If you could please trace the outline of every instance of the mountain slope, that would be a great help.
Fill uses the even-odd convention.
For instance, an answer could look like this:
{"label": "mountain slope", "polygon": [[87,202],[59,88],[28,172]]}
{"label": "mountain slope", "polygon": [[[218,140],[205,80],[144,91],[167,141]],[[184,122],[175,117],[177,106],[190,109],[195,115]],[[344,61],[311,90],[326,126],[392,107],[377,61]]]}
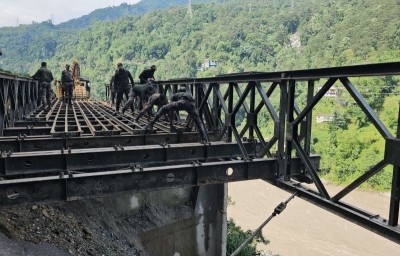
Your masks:
{"label": "mountain slope", "polygon": [[[126,3],[113,7],[109,7],[95,10],[89,14],[83,16],[57,25],[57,27],[62,28],[83,28],[87,27],[91,24],[96,21],[113,21],[120,18],[135,15],[142,15],[149,12],[153,11],[166,9],[170,7],[188,4],[188,0],[170,0],[166,1],[154,0],[143,0],[138,3],[131,5]],[[192,3],[210,2],[210,0],[192,0]]]}

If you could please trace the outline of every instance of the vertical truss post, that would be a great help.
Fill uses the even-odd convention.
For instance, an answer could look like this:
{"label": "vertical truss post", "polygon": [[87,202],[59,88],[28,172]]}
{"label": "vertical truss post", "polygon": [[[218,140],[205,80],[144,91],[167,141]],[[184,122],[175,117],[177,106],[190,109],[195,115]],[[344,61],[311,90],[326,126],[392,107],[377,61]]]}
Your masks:
{"label": "vertical truss post", "polygon": [[[397,226],[398,224],[399,213],[400,191],[400,167],[395,165],[393,168],[392,184],[391,193],[391,197],[389,211],[389,219],[388,224],[391,226]],[[400,139],[400,105],[399,107],[398,122],[397,133],[396,135],[397,139]]]}
{"label": "vertical truss post", "polygon": [[[310,153],[311,141],[312,118],[312,111],[311,111],[307,114],[306,118],[305,131],[304,145],[304,149],[307,155],[311,154]],[[310,105],[312,101],[314,94],[314,80],[309,80],[308,83],[307,101],[307,105]]]}
{"label": "vertical truss post", "polygon": [[194,87],[195,83],[187,85],[189,86],[189,90],[192,96],[193,94],[194,96]]}
{"label": "vertical truss post", "polygon": [[37,81],[35,81],[35,86],[36,84],[35,89],[35,102],[34,100],[35,104],[35,108],[39,106],[38,102],[39,100],[39,82]]}
{"label": "vertical truss post", "polygon": [[280,98],[279,119],[279,126],[278,147],[278,178],[283,176],[285,168],[285,140],[286,118],[286,114],[288,103],[287,95],[287,91],[288,81],[286,80],[281,80],[280,84]]}
{"label": "vertical truss post", "polygon": [[16,104],[15,100],[16,96],[15,95],[16,91],[15,86],[16,82],[15,78],[12,83],[10,83],[9,93],[10,105],[10,112],[9,117],[10,115],[9,124],[12,128],[14,125],[15,120]]}
{"label": "vertical truss post", "polygon": [[233,86],[235,86],[231,83],[229,83],[228,92],[228,115],[226,115],[225,119],[229,118],[229,120],[225,120],[226,124],[229,122],[229,125],[227,129],[227,140],[228,142],[232,142],[232,125],[235,125],[235,123],[231,123],[232,118],[231,120],[230,116],[232,115],[233,107],[233,94],[234,90]]}
{"label": "vertical truss post", "polygon": [[285,181],[290,179],[291,161],[292,145],[292,141],[297,138],[297,129],[298,125],[292,126],[292,123],[294,119],[294,113],[295,109],[294,105],[295,91],[295,87],[296,81],[294,80],[290,80],[289,83],[288,99],[287,110],[287,120],[286,141],[286,155],[285,153],[286,163],[284,177]]}
{"label": "vertical truss post", "polygon": [[219,104],[219,99],[217,93],[217,92],[219,89],[219,84],[215,83],[213,83],[209,85],[212,86],[213,90],[212,109],[211,111],[212,117],[213,130],[216,131],[218,127],[218,118]]}
{"label": "vertical truss post", "polygon": [[110,98],[109,100],[110,94],[110,93],[109,89],[110,91],[109,86],[110,88],[109,84],[106,83],[105,86],[105,101],[109,102]]}
{"label": "vertical truss post", "polygon": [[[203,98],[200,89],[201,91],[201,87],[200,84],[195,84],[195,93],[194,95],[195,99],[196,109],[199,109],[201,102]],[[199,110],[199,115],[201,119],[201,114]]]}
{"label": "vertical truss post", "polygon": [[256,120],[254,110],[255,112],[255,82],[253,82],[251,83],[250,100],[250,111],[247,115],[247,121],[249,125],[249,137],[250,139],[254,139],[254,127],[256,124]]}

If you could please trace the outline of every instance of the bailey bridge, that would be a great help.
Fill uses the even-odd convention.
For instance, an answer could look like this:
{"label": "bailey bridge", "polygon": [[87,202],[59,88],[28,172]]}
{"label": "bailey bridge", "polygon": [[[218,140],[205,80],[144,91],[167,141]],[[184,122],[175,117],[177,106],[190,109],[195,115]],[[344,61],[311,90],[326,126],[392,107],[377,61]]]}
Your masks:
{"label": "bailey bridge", "polygon": [[[300,197],[363,226],[400,244],[399,209],[400,187],[400,128],[395,136],[388,130],[351,81],[355,78],[364,77],[400,75],[400,62],[342,67],[278,72],[252,72],[204,78],[159,81],[160,88],[169,96],[183,84],[194,96],[198,110],[211,139],[209,143],[199,142],[199,137],[190,119],[176,115],[177,130],[171,131],[167,122],[159,121],[154,132],[146,134],[143,129],[147,122],[145,117],[134,123],[132,113],[116,116],[108,101],[76,100],[72,106],[66,106],[54,98],[50,111],[38,109],[38,82],[27,78],[0,73],[0,176],[0,206],[4,208],[16,206],[67,200],[76,200],[122,193],[133,193],[144,190],[165,191],[175,188],[184,188],[195,194],[193,198],[198,218],[185,228],[201,227],[204,235],[200,249],[186,248],[187,254],[197,254],[202,250],[210,255],[224,254],[226,238],[226,206],[227,194],[226,183],[262,179],[282,189],[295,193]],[[345,88],[384,139],[384,157],[336,195],[329,194],[319,176],[320,156],[311,153],[313,109],[334,84]],[[346,203],[343,198],[368,179],[375,175],[388,165],[393,166],[393,174],[388,219]],[[264,107],[269,114],[269,120],[274,128],[272,136],[268,139],[262,132],[259,124],[260,112]],[[307,91],[307,102],[302,110],[296,103],[296,92],[300,89]],[[245,114],[245,126],[239,128],[235,122],[241,109]],[[280,96],[278,107],[271,103],[270,96],[275,92]],[[323,86],[317,91],[314,83],[319,80],[324,82]],[[306,183],[314,183],[316,190],[307,188]],[[180,247],[175,241],[174,248]],[[172,228],[170,232],[179,233]],[[193,239],[185,233],[188,240]],[[184,128],[188,124],[190,131]],[[397,122],[400,127],[400,117]]]}

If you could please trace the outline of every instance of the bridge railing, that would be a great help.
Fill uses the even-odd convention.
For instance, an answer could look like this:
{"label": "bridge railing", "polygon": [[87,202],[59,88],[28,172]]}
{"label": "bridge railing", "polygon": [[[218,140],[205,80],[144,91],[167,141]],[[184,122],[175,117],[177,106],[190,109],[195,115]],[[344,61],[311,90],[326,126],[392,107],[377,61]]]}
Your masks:
{"label": "bridge railing", "polygon": [[38,82],[34,80],[28,78],[7,74],[9,73],[0,72],[0,136],[4,135],[3,134],[3,129],[6,127],[13,127],[16,120],[20,120],[27,114],[32,111],[37,107],[39,94]]}
{"label": "bridge railing", "polygon": [[[228,141],[236,141],[242,153],[243,159],[251,160],[243,142],[251,140],[260,142],[261,147],[258,157],[277,158],[279,166],[274,179],[268,181],[275,185],[291,191],[297,190],[299,195],[321,206],[361,224],[399,242],[400,238],[399,216],[400,180],[399,168],[400,164],[400,128],[396,138],[387,128],[350,80],[357,77],[367,77],[400,75],[400,62],[392,63],[375,64],[306,70],[264,73],[249,73],[233,74],[209,78],[183,79],[176,79],[165,81],[158,81],[162,91],[169,95],[177,91],[179,87],[183,86],[194,95],[199,113],[208,130],[220,132],[219,138]],[[311,157],[312,113],[316,105],[333,86],[338,84],[345,88],[385,141],[384,158],[357,178],[336,195],[330,195],[322,182],[316,166]],[[372,214],[344,202],[342,198],[366,181],[381,171],[388,165],[393,165],[393,176],[391,184],[391,195],[388,220],[377,215]],[[259,124],[260,111],[265,107],[269,113],[273,128],[272,138],[266,139]],[[307,101],[304,108],[300,109],[296,101],[296,92],[300,82],[307,85]],[[292,159],[294,155],[300,158],[305,167],[303,172],[291,172]],[[271,94],[279,88],[279,103],[276,107],[271,102]],[[315,183],[317,191],[313,191],[302,186],[299,182]],[[245,124],[240,128],[236,122],[240,112],[245,115]],[[319,80],[326,81],[314,95],[315,82]],[[400,117],[398,121],[400,127]]]}

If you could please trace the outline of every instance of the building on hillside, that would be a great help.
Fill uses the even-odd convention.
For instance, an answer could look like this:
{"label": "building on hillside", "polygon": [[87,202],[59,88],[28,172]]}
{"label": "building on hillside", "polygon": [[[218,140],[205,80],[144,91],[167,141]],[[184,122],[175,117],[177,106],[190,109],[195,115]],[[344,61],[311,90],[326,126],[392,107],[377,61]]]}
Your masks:
{"label": "building on hillside", "polygon": [[200,71],[210,68],[215,67],[217,66],[217,62],[213,60],[205,59],[203,63],[202,63],[200,67],[197,68],[198,71]]}
{"label": "building on hillside", "polygon": [[[339,87],[332,86],[325,94],[325,97],[338,97],[342,95],[342,92],[343,88]],[[318,87],[318,92],[321,88],[323,87]]]}
{"label": "building on hillside", "polygon": [[318,123],[329,122],[333,121],[334,117],[334,115],[330,114],[318,114],[316,117],[316,122]]}

